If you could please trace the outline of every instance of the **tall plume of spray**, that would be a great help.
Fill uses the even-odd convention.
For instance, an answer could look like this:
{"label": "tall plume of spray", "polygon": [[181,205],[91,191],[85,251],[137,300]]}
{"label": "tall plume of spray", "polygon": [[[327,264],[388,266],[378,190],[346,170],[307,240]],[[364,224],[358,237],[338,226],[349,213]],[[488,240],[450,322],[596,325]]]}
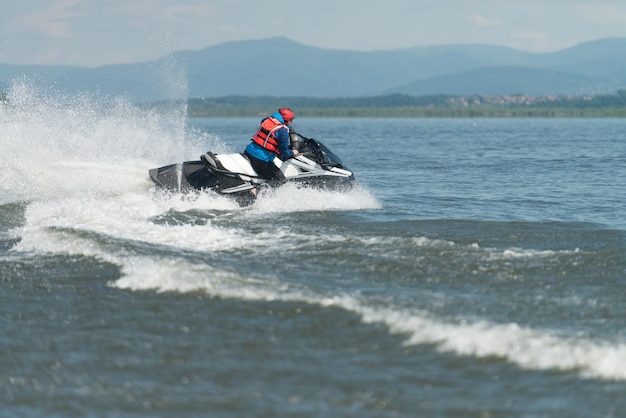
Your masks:
{"label": "tall plume of spray", "polygon": [[[186,69],[183,64],[179,62],[175,59],[174,55],[171,54],[153,64],[153,70],[157,80],[167,79],[170,81],[163,92],[165,95],[164,101],[161,102],[163,109],[171,118],[171,130],[174,134],[181,151],[183,150],[185,138],[185,124],[187,112],[187,107],[188,87],[186,73]],[[179,186],[182,179],[182,165],[179,165],[178,176]],[[174,155],[175,161],[180,161],[184,158],[183,154]]]}
{"label": "tall plume of spray", "polygon": [[142,104],[135,98],[117,95],[96,93],[89,89],[78,92],[64,92],[52,86],[43,86],[35,80],[25,79],[13,80],[7,94],[8,104],[0,107],[0,154],[6,164],[0,174],[0,195],[3,200],[31,200],[62,194],[96,190],[106,193],[119,193],[125,190],[149,187],[147,171],[151,167],[178,160],[189,155],[198,155],[206,146],[206,137],[194,137],[186,130],[187,94],[186,68],[173,54],[147,65],[147,71],[139,75],[142,83],[159,92],[160,99],[156,103]]}
{"label": "tall plume of spray", "polygon": [[[166,79],[170,81],[162,92],[164,95],[164,101],[160,103],[165,106],[166,113],[170,115],[172,119],[172,132],[179,134],[176,142],[179,143],[181,152],[184,148],[188,93],[187,72],[186,65],[176,58],[174,54],[170,54],[165,57],[155,62],[151,65],[151,69],[156,80],[161,80]],[[180,153],[173,156],[175,162],[184,160],[184,155]],[[179,186],[182,179],[182,165],[180,165],[178,172]],[[165,41],[167,43],[171,43],[171,38],[167,35]]]}
{"label": "tall plume of spray", "polygon": [[151,74],[155,88],[160,90],[159,97],[163,97],[161,109],[171,118],[171,128],[172,132],[178,133],[181,144],[184,139],[186,117],[187,113],[187,102],[188,94],[187,71],[186,64],[176,59],[175,55],[171,54],[159,60],[154,62],[150,66]]}

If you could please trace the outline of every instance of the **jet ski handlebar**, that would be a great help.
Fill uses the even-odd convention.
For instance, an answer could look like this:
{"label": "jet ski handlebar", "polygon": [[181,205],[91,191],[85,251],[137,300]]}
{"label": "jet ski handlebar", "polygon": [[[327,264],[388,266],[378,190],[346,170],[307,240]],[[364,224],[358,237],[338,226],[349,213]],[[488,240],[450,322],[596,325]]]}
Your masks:
{"label": "jet ski handlebar", "polygon": [[321,164],[325,164],[324,156],[319,147],[318,142],[314,139],[305,137],[292,130],[290,132],[290,148],[298,151],[300,155],[301,155],[314,160]]}

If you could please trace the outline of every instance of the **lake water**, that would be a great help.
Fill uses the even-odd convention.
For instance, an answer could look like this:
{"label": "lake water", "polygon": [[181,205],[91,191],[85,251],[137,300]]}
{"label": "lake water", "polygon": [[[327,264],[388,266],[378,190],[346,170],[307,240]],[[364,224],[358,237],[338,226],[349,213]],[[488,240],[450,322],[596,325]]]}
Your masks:
{"label": "lake water", "polygon": [[15,92],[10,107],[0,108],[1,161],[0,195],[0,417],[619,417],[626,409],[626,119],[295,119],[294,127],[303,134],[321,140],[355,172],[360,187],[348,192],[324,192],[285,186],[263,194],[253,206],[240,208],[225,198],[204,194],[194,198],[156,193],[146,174],[149,168],[198,157],[203,151],[240,152],[256,129],[259,118],[185,119],[183,108],[160,113],[140,109],[121,100],[104,105],[82,96],[61,101],[27,89]]}

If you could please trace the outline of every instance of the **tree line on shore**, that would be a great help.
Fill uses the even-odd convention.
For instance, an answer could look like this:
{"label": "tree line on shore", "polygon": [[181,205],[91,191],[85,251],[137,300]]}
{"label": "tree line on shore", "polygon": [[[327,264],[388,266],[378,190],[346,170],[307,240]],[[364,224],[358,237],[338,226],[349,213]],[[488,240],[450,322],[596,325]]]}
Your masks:
{"label": "tree line on shore", "polygon": [[523,95],[489,96],[474,95],[470,96],[437,95],[425,96],[414,96],[399,94],[367,97],[337,98],[257,96],[253,97],[238,95],[214,97],[190,98],[187,103],[189,116],[196,117],[258,116],[280,107],[290,107],[297,110],[299,116],[310,117],[493,117],[626,117],[626,90],[620,90],[613,94],[574,96],[527,96]]}

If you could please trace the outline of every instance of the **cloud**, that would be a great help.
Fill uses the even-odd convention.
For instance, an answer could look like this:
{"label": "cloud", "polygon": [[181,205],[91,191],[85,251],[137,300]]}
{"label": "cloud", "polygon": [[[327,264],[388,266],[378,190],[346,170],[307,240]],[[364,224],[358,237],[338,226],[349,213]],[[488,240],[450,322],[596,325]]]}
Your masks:
{"label": "cloud", "polygon": [[471,18],[471,22],[476,26],[481,27],[490,27],[499,26],[503,24],[502,20],[497,18],[489,18],[479,15],[475,15]]}
{"label": "cloud", "polygon": [[67,38],[71,37],[72,33],[70,26],[71,21],[82,14],[76,10],[76,6],[80,4],[83,0],[61,0],[51,6],[27,15],[19,19],[18,25],[28,32],[42,33],[47,36],[53,38]]}
{"label": "cloud", "polygon": [[[123,0],[110,0],[106,3],[95,5],[91,8],[91,14],[100,13],[110,17],[115,17],[118,23],[123,22],[131,22],[130,26],[135,26],[139,27],[151,25],[161,25],[165,24],[182,25],[198,24],[218,13],[217,7],[213,4],[200,3],[196,1],[164,0],[135,0],[131,1]],[[140,25],[132,24],[132,22],[145,22]]]}
{"label": "cloud", "polygon": [[200,19],[206,18],[214,13],[213,7],[205,4],[176,4],[166,7],[163,12],[167,20],[180,23],[196,23]]}

